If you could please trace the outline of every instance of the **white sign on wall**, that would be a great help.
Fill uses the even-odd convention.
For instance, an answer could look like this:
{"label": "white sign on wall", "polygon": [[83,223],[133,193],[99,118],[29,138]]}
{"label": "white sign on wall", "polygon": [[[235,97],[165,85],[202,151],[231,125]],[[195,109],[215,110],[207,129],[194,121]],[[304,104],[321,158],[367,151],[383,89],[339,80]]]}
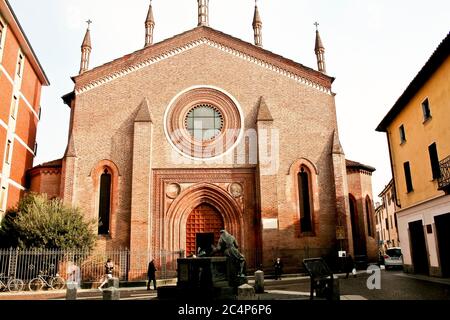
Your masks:
{"label": "white sign on wall", "polygon": [[278,219],[262,219],[263,227],[264,230],[277,229],[278,229]]}

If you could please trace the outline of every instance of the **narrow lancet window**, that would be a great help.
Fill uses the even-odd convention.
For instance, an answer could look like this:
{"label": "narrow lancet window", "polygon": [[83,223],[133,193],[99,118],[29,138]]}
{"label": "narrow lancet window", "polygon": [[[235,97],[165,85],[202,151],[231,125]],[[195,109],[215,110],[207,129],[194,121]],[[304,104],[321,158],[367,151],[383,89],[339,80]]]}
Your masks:
{"label": "narrow lancet window", "polygon": [[111,197],[112,177],[108,170],[109,169],[105,169],[103,174],[101,176],[100,183],[99,206],[98,232],[99,235],[109,235],[110,231],[110,221],[111,201]]}
{"label": "narrow lancet window", "polygon": [[298,175],[299,198],[300,216],[300,227],[302,233],[309,232],[313,232],[312,223],[312,213],[311,192],[310,173],[305,167],[301,167],[301,169]]}

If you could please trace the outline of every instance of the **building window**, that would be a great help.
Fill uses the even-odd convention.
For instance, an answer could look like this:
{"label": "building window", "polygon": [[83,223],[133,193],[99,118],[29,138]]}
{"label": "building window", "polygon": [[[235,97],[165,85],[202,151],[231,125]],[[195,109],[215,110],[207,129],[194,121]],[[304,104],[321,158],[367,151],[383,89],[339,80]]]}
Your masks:
{"label": "building window", "polygon": [[389,230],[389,223],[388,218],[385,218],[385,224],[386,230]]}
{"label": "building window", "polygon": [[11,140],[9,140],[7,141],[5,157],[5,162],[8,164],[10,164],[10,160],[11,144]]}
{"label": "building window", "polygon": [[367,222],[368,234],[370,237],[374,237],[374,228],[373,230],[371,215],[372,217],[372,209],[371,211],[372,206],[371,201],[369,197],[367,197],[366,200],[366,214]]}
{"label": "building window", "polygon": [[35,143],[34,148],[34,155],[36,156],[37,155],[38,147],[38,143]]}
{"label": "building window", "polygon": [[407,192],[408,193],[412,192],[414,190],[413,187],[412,179],[411,175],[410,164],[409,162],[405,162],[404,165],[404,169],[405,177]]}
{"label": "building window", "polygon": [[312,211],[311,190],[311,186],[310,179],[311,175],[309,171],[306,167],[302,166],[298,175],[299,200],[300,214],[300,228],[302,233],[307,232],[312,232]]}
{"label": "building window", "polygon": [[2,60],[4,45],[5,47],[6,30],[6,26],[2,19],[1,15],[0,18],[0,61]]}
{"label": "building window", "polygon": [[217,109],[210,105],[203,104],[195,107],[188,113],[186,120],[186,127],[190,134],[195,140],[204,141],[208,141],[213,139],[220,135],[223,128],[223,117],[221,113]]}
{"label": "building window", "polygon": [[16,97],[14,94],[13,99],[11,106],[10,114],[11,118],[15,119],[16,117],[16,111],[18,103],[17,95]]}
{"label": "building window", "polygon": [[235,147],[243,135],[243,120],[238,101],[233,97],[221,90],[216,88],[206,87],[193,87],[182,92],[171,103],[166,113],[164,130],[167,137],[173,148],[177,149],[181,154],[198,159],[207,159],[214,158],[227,152]]}
{"label": "building window", "polygon": [[392,229],[394,225],[393,223],[392,216],[390,216],[390,225]]}
{"label": "building window", "polygon": [[3,211],[5,198],[6,194],[6,187],[2,187],[0,191],[0,210]]}
{"label": "building window", "polygon": [[23,62],[24,58],[22,54],[19,54],[19,56],[17,66],[17,74],[20,78],[22,76]]}
{"label": "building window", "polygon": [[406,141],[406,134],[405,130],[404,125],[401,125],[399,129],[400,138],[401,144],[405,143]]}
{"label": "building window", "polygon": [[5,27],[2,21],[0,19],[0,52],[3,48],[3,38],[5,30]]}
{"label": "building window", "polygon": [[111,202],[112,176],[108,170],[109,169],[105,169],[101,176],[100,183],[99,208],[98,231],[98,235],[109,235],[110,231],[110,224]]}
{"label": "building window", "polygon": [[428,147],[430,160],[432,172],[433,181],[435,179],[439,179],[441,176],[441,172],[440,167],[439,160],[436,143],[434,143]]}
{"label": "building window", "polygon": [[388,205],[391,205],[391,195],[389,192],[387,196],[388,201]]}
{"label": "building window", "polygon": [[424,119],[424,122],[430,119],[431,117],[431,112],[429,104],[429,101],[427,97],[422,103],[422,107]]}

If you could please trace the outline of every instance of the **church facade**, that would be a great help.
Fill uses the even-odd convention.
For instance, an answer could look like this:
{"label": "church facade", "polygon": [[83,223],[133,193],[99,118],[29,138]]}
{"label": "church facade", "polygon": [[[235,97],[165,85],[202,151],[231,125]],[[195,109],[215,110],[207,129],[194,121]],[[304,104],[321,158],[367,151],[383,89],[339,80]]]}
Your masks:
{"label": "church facade", "polygon": [[377,252],[377,242],[375,238],[371,176],[375,169],[346,159],[339,140],[334,94],[332,90],[333,78],[326,74],[323,43],[317,30],[316,52],[318,59],[318,71],[262,49],[262,23],[256,6],[254,21],[255,43],[251,44],[218,31],[208,26],[208,0],[199,0],[199,22],[196,28],[158,43],[153,43],[154,20],[151,4],[147,16],[145,45],[143,49],[93,69],[88,69],[91,46],[89,27],[83,43],[80,74],[74,78],[75,90],[62,98],[71,109],[69,140],[64,158],[31,169],[31,190],[62,198],[67,204],[78,206],[87,218],[98,220],[98,250],[127,248],[132,252],[143,252],[158,259],[162,252],[184,251],[186,255],[195,254],[199,248],[208,251],[217,241],[222,228],[235,236],[250,271],[259,267],[270,268],[277,257],[283,258],[286,272],[299,270],[304,258],[336,255],[341,250],[375,259]]}

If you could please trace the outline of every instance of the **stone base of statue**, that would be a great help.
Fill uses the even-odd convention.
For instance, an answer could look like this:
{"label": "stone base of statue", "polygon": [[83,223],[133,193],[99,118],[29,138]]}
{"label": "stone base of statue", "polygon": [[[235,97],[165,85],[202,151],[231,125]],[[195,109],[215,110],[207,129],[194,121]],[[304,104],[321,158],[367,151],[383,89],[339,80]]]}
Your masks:
{"label": "stone base of statue", "polygon": [[158,299],[163,300],[207,300],[237,300],[238,287],[248,283],[246,276],[239,276],[239,271],[237,266],[233,265],[232,260],[227,257],[204,257],[202,258],[192,258],[178,259],[178,281],[176,287],[164,287],[158,288]]}

